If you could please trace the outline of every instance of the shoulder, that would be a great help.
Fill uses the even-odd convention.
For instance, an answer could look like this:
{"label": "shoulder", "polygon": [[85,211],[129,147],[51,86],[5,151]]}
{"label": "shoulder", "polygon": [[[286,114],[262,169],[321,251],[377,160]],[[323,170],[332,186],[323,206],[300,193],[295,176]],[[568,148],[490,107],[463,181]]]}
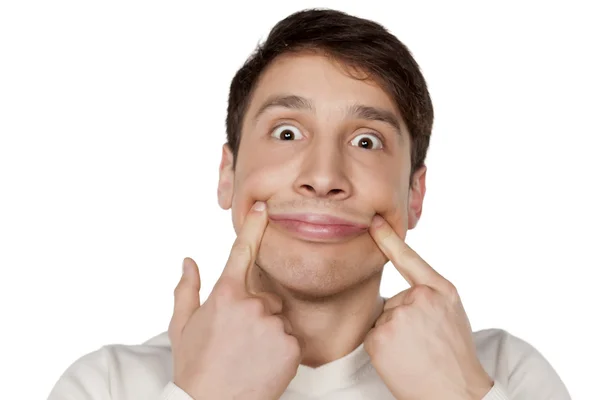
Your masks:
{"label": "shoulder", "polygon": [[49,400],[58,399],[101,400],[129,398],[127,394],[137,397],[158,397],[170,380],[172,375],[172,361],[170,344],[166,332],[138,345],[110,344],[84,355],[72,363],[59,378],[51,392]]}
{"label": "shoulder", "polygon": [[563,382],[549,362],[532,344],[502,329],[493,328],[474,332],[473,336],[479,359],[488,374],[497,382],[504,386],[512,399],[571,399]]}

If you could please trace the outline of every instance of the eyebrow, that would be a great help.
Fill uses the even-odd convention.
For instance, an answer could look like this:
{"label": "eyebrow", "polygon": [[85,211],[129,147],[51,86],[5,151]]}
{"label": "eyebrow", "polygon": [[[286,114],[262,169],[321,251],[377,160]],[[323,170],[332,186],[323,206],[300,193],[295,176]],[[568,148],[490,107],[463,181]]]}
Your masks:
{"label": "eyebrow", "polygon": [[[346,119],[351,117],[371,121],[377,121],[382,122],[390,126],[402,137],[402,130],[399,118],[392,112],[386,109],[359,104],[350,105],[346,110]],[[275,95],[270,97],[263,103],[254,116],[254,122],[256,123],[260,116],[270,109],[279,107],[297,110],[315,112],[315,108],[312,101],[303,97],[294,95]]]}

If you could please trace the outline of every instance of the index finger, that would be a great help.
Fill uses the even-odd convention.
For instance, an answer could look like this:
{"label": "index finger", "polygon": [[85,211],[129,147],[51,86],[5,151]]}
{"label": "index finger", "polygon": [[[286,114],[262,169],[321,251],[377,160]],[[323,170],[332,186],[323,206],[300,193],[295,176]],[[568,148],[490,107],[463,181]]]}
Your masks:
{"label": "index finger", "polygon": [[381,216],[376,215],[373,219],[369,232],[381,250],[390,260],[395,267],[411,286],[419,285],[426,285],[438,290],[443,291],[447,282],[445,278],[436,271],[399,237],[390,225],[381,217]]}
{"label": "index finger", "polygon": [[258,250],[268,221],[266,209],[266,204],[263,202],[256,202],[246,216],[243,226],[232,247],[230,255],[225,267],[221,276],[226,277],[235,282],[239,282],[241,287],[245,289],[246,281],[246,277],[249,267],[255,262]]}

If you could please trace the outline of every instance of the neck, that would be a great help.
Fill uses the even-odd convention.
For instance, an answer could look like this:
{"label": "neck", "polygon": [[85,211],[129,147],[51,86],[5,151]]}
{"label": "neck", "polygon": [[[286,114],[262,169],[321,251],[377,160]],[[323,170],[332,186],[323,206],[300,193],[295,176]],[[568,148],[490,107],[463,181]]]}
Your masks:
{"label": "neck", "polygon": [[301,364],[312,367],[316,367],[338,359],[350,353],[360,345],[382,311],[384,300],[379,293],[379,289],[381,278],[380,272],[353,286],[333,295],[325,297],[314,297],[303,296],[288,289],[276,282],[257,265],[250,279],[260,281],[259,285],[266,290],[280,296],[283,300],[283,314],[290,322],[293,329],[292,335],[299,339],[302,350],[302,359]]}

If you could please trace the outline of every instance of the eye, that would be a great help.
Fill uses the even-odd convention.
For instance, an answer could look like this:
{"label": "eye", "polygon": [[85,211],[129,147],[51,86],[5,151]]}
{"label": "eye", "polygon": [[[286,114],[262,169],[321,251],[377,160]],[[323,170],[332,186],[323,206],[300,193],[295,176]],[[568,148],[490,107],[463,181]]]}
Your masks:
{"label": "eye", "polygon": [[351,142],[352,145],[366,149],[381,149],[383,146],[382,142],[376,135],[372,134],[360,134],[354,138]]}
{"label": "eye", "polygon": [[288,141],[299,140],[303,137],[299,129],[292,125],[288,124],[284,124],[279,126],[274,129],[271,135],[272,136],[280,140]]}

